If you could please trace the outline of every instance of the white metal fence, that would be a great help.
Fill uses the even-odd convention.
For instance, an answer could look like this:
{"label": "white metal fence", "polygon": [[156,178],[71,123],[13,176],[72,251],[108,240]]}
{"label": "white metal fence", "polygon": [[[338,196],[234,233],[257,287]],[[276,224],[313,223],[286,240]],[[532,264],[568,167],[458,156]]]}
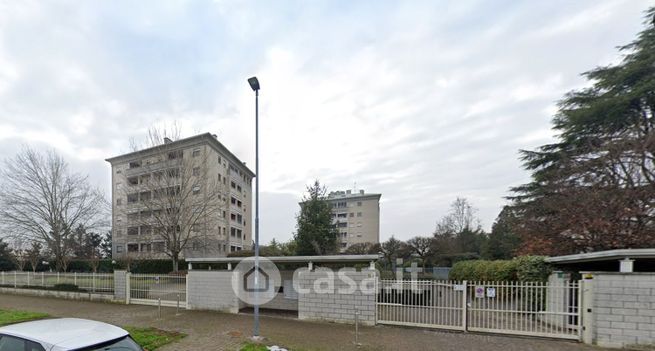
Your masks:
{"label": "white metal fence", "polygon": [[569,282],[558,285],[533,282],[494,282],[414,281],[381,280],[377,298],[377,323],[448,329],[572,339],[579,339],[581,334],[581,321],[579,311],[581,292],[578,282]]}
{"label": "white metal fence", "polygon": [[0,286],[18,288],[36,288],[51,289],[61,284],[75,285],[79,289],[85,292],[104,294],[114,294],[114,277],[112,273],[67,273],[45,272],[23,272],[14,271],[12,272],[0,272]]}
{"label": "white metal fence", "polygon": [[581,334],[579,311],[580,291],[578,282],[567,282],[557,285],[538,282],[469,282],[468,289],[469,303],[467,307],[468,313],[467,330],[510,334],[573,339],[579,339]]}
{"label": "white metal fence", "polygon": [[187,282],[186,275],[171,275],[149,274],[129,274],[129,289],[130,303],[150,305],[156,305],[160,303],[163,306],[168,306],[173,307],[178,306],[182,308],[186,308],[187,294]]}
{"label": "white metal fence", "polygon": [[464,291],[462,283],[451,281],[414,281],[380,280],[377,298],[377,319],[379,323],[386,324],[429,327],[434,328],[464,330]]}

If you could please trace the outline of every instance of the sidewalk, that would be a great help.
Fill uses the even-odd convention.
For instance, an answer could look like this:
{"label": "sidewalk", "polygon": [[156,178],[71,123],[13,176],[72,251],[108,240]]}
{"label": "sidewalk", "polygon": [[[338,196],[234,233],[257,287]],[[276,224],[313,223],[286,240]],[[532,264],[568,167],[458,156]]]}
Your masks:
{"label": "sidewalk", "polygon": [[[354,345],[354,326],[325,323],[303,322],[294,319],[263,316],[261,320],[261,334],[273,342],[294,351],[301,350],[414,350],[475,351],[523,351],[527,350],[546,351],[555,351],[598,350],[597,348],[566,341],[445,332],[413,328],[400,328],[383,326],[369,327],[360,327],[360,342],[362,346],[358,348]],[[252,315],[236,315],[202,311],[193,311],[181,310],[181,315],[175,316],[175,308],[162,308],[162,320],[157,319],[157,308],[150,306],[126,305],[96,302],[74,301],[48,298],[11,295],[0,295],[0,308],[8,308],[50,313],[53,317],[73,317],[94,319],[118,325],[150,326],[187,333],[189,336],[180,342],[161,349],[162,351],[181,350],[238,350],[238,346],[252,333]]]}

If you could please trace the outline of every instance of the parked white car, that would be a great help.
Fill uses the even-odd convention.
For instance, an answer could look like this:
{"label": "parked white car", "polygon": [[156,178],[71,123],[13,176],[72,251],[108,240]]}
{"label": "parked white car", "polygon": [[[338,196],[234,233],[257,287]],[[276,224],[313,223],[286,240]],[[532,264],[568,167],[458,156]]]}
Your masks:
{"label": "parked white car", "polygon": [[20,323],[3,327],[0,327],[0,351],[69,351],[73,350],[82,351],[108,350],[135,351],[142,351],[141,347],[130,337],[128,332],[118,327],[105,323],[90,320],[70,318],[62,318],[60,319],[49,319]]}

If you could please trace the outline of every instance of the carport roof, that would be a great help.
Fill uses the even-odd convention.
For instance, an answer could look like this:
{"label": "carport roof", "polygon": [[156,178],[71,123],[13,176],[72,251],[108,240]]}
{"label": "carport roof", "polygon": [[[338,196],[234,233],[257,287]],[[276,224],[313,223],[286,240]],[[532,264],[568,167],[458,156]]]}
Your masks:
{"label": "carport roof", "polygon": [[[311,262],[316,263],[363,263],[378,260],[379,256],[377,255],[325,255],[321,256],[267,256],[269,257],[261,256],[261,257],[269,260],[275,263],[307,263]],[[189,263],[237,263],[249,257],[219,257],[215,258],[188,258],[184,260]]]}
{"label": "carport roof", "polygon": [[655,259],[655,248],[647,248],[645,249],[620,249],[577,254],[551,257],[545,258],[546,262],[557,264],[562,264],[584,262],[593,262],[626,259]]}

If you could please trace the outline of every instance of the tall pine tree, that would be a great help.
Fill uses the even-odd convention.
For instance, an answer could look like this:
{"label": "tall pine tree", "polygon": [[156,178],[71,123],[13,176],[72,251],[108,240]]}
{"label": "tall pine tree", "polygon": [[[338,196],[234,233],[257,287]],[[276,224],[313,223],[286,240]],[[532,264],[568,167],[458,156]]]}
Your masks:
{"label": "tall pine tree", "polygon": [[337,252],[337,240],[338,232],[335,226],[332,222],[331,211],[331,206],[326,197],[326,189],[316,180],[313,185],[307,187],[307,196],[303,198],[300,214],[297,217],[297,231],[295,239],[296,243],[296,254],[301,255],[317,255],[332,254]]}
{"label": "tall pine tree", "polygon": [[518,216],[518,226],[523,242],[521,252],[539,254],[562,254],[622,248],[654,247],[655,240],[655,29],[652,22],[655,7],[647,11],[647,26],[632,43],[619,49],[625,53],[621,64],[597,68],[584,74],[591,83],[591,87],[571,92],[565,96],[553,121],[554,129],[559,134],[557,143],[545,145],[534,151],[521,151],[525,168],[532,172],[532,182],[513,189],[514,210]]}

